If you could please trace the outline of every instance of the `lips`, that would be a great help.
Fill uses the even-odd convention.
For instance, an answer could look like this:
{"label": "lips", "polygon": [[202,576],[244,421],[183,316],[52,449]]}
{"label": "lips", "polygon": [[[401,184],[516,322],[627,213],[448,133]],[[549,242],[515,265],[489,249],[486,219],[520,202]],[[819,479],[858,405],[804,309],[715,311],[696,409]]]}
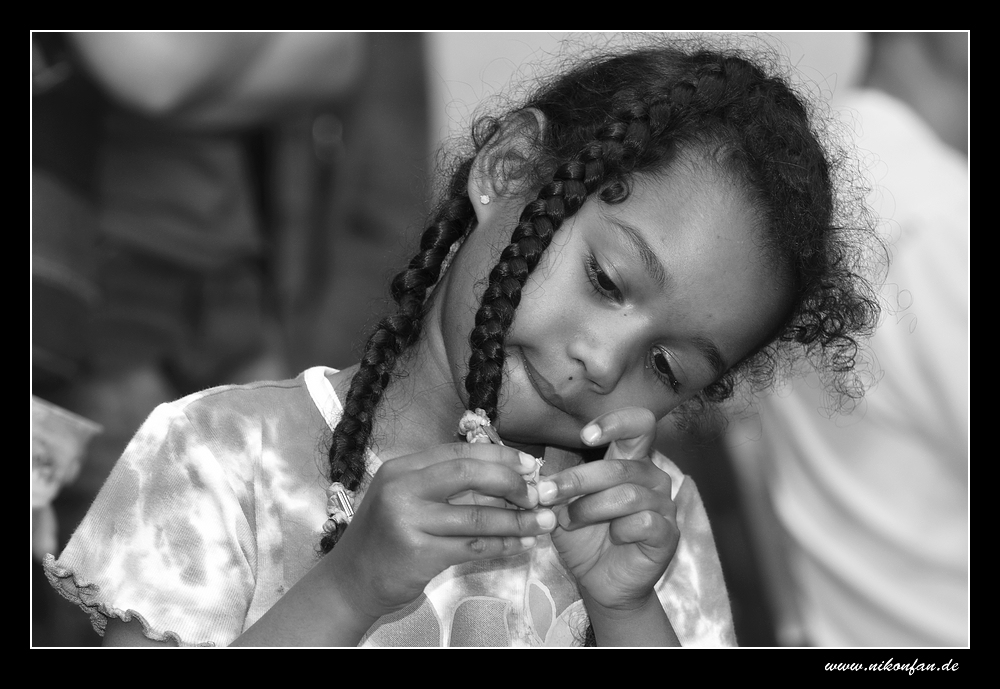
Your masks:
{"label": "lips", "polygon": [[526,356],[522,348],[518,347],[518,353],[524,368],[527,378],[535,391],[546,403],[564,413],[569,413],[566,408],[566,404],[562,397],[556,393],[555,389],[532,365]]}

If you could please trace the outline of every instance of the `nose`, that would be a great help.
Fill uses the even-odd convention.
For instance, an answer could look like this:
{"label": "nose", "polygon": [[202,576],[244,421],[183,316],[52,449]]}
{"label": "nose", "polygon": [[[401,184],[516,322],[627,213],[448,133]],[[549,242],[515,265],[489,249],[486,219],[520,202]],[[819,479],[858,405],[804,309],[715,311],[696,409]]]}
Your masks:
{"label": "nose", "polygon": [[627,365],[626,338],[620,337],[621,333],[615,332],[614,328],[595,326],[581,330],[568,346],[568,354],[580,367],[582,376],[594,384],[598,392],[607,394],[613,391],[626,371]]}

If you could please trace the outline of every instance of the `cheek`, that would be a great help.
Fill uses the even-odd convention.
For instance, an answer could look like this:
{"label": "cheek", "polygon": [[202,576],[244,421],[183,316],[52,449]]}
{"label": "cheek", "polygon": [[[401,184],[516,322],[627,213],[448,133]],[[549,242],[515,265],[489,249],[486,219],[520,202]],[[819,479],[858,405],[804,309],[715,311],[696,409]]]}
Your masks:
{"label": "cheek", "polygon": [[567,336],[572,328],[584,318],[585,295],[580,292],[578,284],[575,289],[571,277],[566,275],[540,275],[537,269],[529,279],[522,293],[511,332],[533,336],[562,334]]}
{"label": "cheek", "polygon": [[[642,407],[652,412],[658,421],[675,409],[683,401],[668,391],[666,387],[654,379],[639,380],[633,385],[627,386],[620,398],[611,402],[618,407]],[[647,371],[637,371],[637,378],[641,378]]]}

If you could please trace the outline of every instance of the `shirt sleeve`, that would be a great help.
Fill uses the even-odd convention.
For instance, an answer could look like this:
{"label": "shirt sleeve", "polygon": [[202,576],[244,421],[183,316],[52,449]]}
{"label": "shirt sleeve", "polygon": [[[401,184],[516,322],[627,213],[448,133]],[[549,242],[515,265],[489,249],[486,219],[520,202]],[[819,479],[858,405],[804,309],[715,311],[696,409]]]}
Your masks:
{"label": "shirt sleeve", "polygon": [[686,647],[716,647],[737,645],[730,602],[717,550],[706,510],[694,481],[660,454],[653,458],[674,480],[676,488],[674,500],[677,510],[677,524],[681,534],[676,553],[667,570],[656,587],[657,594],[682,645]]}
{"label": "shirt sleeve", "polygon": [[254,589],[255,546],[251,523],[253,512],[240,505],[240,479],[218,462],[210,441],[195,431],[206,424],[193,424],[182,401],[158,407],[135,435],[60,557],[46,556],[44,566],[48,579],[61,594],[90,614],[94,629],[103,636],[108,618],[140,621],[147,637],[156,640],[172,639],[181,645],[224,645],[241,633]]}

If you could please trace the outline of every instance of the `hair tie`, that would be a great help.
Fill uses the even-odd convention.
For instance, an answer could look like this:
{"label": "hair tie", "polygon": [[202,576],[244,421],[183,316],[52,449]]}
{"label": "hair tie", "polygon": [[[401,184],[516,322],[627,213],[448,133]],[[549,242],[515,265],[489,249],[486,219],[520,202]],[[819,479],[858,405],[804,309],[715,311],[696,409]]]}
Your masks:
{"label": "hair tie", "polygon": [[[459,422],[459,433],[464,435],[469,443],[493,443],[501,446],[505,445],[494,428],[485,410],[478,408],[474,411],[466,409]],[[544,459],[535,457],[536,469],[532,477],[527,482],[533,485],[538,480],[539,472],[544,463]]]}
{"label": "hair tie", "polygon": [[459,433],[465,435],[467,442],[472,443],[491,443],[503,446],[504,444],[491,424],[489,417],[483,409],[478,408],[474,411],[466,410],[460,420],[459,425]]}
{"label": "hair tie", "polygon": [[326,489],[327,499],[327,512],[328,518],[323,527],[324,531],[328,533],[333,532],[338,524],[349,525],[354,515],[354,503],[356,492],[348,490],[341,482],[335,482]]}

